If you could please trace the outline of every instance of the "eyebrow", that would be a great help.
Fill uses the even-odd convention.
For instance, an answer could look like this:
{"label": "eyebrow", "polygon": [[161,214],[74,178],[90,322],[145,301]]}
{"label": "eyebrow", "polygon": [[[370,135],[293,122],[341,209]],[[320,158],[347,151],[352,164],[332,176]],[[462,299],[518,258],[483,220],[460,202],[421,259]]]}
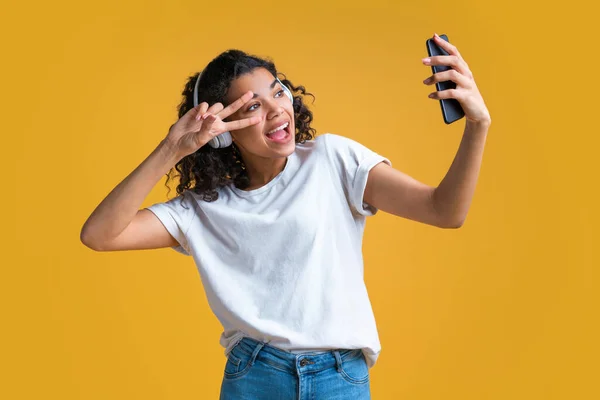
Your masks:
{"label": "eyebrow", "polygon": [[[270,85],[270,89],[274,88],[277,83],[277,78],[275,78],[273,82]],[[258,97],[260,96],[256,93],[253,93],[253,99],[257,98]]]}

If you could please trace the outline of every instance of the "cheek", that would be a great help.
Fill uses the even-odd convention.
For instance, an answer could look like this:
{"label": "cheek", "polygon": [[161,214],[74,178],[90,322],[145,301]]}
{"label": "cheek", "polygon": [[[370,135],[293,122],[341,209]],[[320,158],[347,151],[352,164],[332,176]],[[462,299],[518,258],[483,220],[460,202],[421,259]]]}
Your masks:
{"label": "cheek", "polygon": [[234,130],[232,133],[232,137],[238,142],[246,147],[252,147],[253,144],[258,142],[263,136],[264,124],[263,122],[250,126],[243,129]]}
{"label": "cheek", "polygon": [[265,123],[261,122],[260,123],[253,125],[247,127],[242,130],[239,130],[240,134],[245,137],[254,140],[258,137],[262,136],[262,133],[264,128],[264,124]]}

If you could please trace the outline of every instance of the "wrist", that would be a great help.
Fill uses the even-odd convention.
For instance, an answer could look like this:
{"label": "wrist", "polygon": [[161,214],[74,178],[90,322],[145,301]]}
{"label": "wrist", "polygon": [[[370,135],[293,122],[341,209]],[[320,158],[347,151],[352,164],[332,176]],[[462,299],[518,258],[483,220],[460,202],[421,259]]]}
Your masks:
{"label": "wrist", "polygon": [[486,118],[479,120],[472,120],[467,118],[466,121],[466,126],[469,130],[478,131],[483,131],[487,132],[491,124],[491,118]]}
{"label": "wrist", "polygon": [[172,143],[165,139],[163,139],[159,144],[155,150],[167,164],[171,167],[175,166],[177,162],[184,156],[180,156],[177,152],[177,146],[173,143]]}

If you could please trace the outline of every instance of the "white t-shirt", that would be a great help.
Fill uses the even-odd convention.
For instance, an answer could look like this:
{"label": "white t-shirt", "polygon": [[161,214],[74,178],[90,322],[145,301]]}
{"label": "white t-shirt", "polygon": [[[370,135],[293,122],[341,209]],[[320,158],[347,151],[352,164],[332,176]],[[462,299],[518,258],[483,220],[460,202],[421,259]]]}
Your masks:
{"label": "white t-shirt", "polygon": [[370,368],[375,364],[381,349],[374,316],[363,277],[362,239],[367,216],[373,215],[379,210],[362,201],[369,170],[381,161],[391,165],[389,160],[355,141],[335,134],[326,133],[302,144],[297,143],[295,151],[289,156],[282,172],[264,186],[247,192],[232,185],[218,189],[220,198],[213,202],[202,201],[199,196],[190,191],[165,202],[148,206],[179,244],[174,249],[186,255],[192,255],[199,272],[211,309],[224,327],[219,341],[227,354],[245,335],[292,353],[338,349],[362,349]]}

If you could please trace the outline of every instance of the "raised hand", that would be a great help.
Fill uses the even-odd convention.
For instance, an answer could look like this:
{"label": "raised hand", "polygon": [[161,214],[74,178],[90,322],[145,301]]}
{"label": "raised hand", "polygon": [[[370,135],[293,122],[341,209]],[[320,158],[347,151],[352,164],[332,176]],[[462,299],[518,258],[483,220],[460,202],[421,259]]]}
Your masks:
{"label": "raised hand", "polygon": [[434,38],[435,43],[445,50],[450,55],[434,56],[422,59],[423,63],[428,66],[435,65],[443,65],[450,66],[452,69],[436,73],[424,80],[423,83],[429,85],[450,80],[456,83],[456,88],[433,92],[428,97],[437,100],[451,98],[455,98],[461,105],[465,113],[465,117],[468,121],[478,123],[490,123],[491,119],[490,114],[479,91],[472,74],[467,64],[455,46],[442,39],[436,34]]}
{"label": "raised hand", "polygon": [[174,124],[170,128],[165,143],[181,158],[193,153],[206,144],[215,137],[223,132],[241,129],[258,123],[263,119],[259,116],[227,122],[222,120],[234,113],[246,103],[253,98],[253,93],[249,91],[225,108],[222,103],[216,103],[209,107],[207,102],[203,102],[191,109]]}

